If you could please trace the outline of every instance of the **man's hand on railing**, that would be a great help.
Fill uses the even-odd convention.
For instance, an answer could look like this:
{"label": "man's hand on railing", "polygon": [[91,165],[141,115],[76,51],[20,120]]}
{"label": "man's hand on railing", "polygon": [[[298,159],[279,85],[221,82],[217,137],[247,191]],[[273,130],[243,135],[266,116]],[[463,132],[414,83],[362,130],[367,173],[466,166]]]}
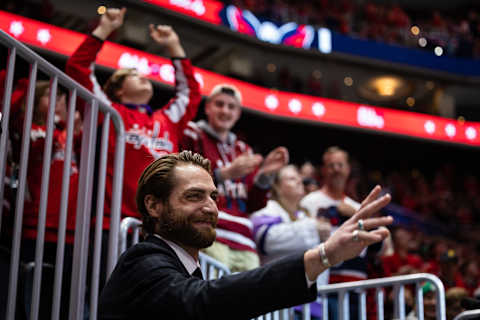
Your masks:
{"label": "man's hand on railing", "polygon": [[389,235],[389,231],[385,227],[393,222],[393,217],[378,217],[370,218],[373,214],[381,209],[390,202],[391,196],[387,194],[379,198],[381,190],[381,186],[376,186],[365,199],[362,203],[361,208],[335,231],[326,242],[322,243],[319,247],[309,250],[305,254],[305,267],[307,275],[310,280],[315,280],[318,275],[331,265],[335,265],[346,260],[353,258],[359,255],[363,249],[372,244],[383,240]]}

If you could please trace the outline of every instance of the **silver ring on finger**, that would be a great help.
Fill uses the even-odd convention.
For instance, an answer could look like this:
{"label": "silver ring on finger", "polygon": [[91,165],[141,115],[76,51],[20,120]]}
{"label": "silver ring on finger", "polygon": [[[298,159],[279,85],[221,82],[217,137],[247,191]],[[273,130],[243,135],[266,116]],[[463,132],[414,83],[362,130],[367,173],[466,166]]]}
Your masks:
{"label": "silver ring on finger", "polygon": [[359,240],[359,230],[354,230],[352,234],[353,236],[353,241],[358,242]]}
{"label": "silver ring on finger", "polygon": [[359,219],[358,222],[358,230],[363,231],[364,229],[364,223],[363,219]]}

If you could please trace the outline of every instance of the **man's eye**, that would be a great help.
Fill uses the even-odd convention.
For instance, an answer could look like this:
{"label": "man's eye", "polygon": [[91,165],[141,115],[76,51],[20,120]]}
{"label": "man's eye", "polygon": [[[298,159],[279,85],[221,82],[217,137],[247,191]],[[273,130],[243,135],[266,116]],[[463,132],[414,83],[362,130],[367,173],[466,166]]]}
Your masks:
{"label": "man's eye", "polygon": [[199,194],[195,193],[193,194],[189,194],[187,195],[187,199],[192,200],[197,200],[201,198],[201,195]]}
{"label": "man's eye", "polygon": [[217,201],[218,199],[218,194],[215,193],[211,195],[212,200]]}

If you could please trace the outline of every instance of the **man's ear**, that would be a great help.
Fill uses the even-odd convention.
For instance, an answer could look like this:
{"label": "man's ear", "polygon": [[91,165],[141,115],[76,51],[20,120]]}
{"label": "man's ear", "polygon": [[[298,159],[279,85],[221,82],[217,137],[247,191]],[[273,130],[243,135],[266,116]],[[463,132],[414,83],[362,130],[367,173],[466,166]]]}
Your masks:
{"label": "man's ear", "polygon": [[147,194],[144,198],[144,204],[147,211],[151,217],[155,217],[156,218],[160,217],[163,207],[163,203],[158,198],[151,194]]}
{"label": "man's ear", "polygon": [[122,96],[124,92],[124,90],[120,88],[121,89],[117,89],[114,94],[116,99],[117,99],[117,101],[121,102],[122,100]]}

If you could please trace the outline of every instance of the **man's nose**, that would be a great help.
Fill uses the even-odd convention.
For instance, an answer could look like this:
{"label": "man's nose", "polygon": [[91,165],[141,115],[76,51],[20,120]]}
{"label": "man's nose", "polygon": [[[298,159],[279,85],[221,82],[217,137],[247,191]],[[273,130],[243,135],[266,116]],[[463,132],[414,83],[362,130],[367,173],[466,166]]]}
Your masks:
{"label": "man's nose", "polygon": [[213,214],[218,215],[218,210],[216,201],[210,198],[209,198],[204,205],[202,209],[205,213],[206,212]]}

